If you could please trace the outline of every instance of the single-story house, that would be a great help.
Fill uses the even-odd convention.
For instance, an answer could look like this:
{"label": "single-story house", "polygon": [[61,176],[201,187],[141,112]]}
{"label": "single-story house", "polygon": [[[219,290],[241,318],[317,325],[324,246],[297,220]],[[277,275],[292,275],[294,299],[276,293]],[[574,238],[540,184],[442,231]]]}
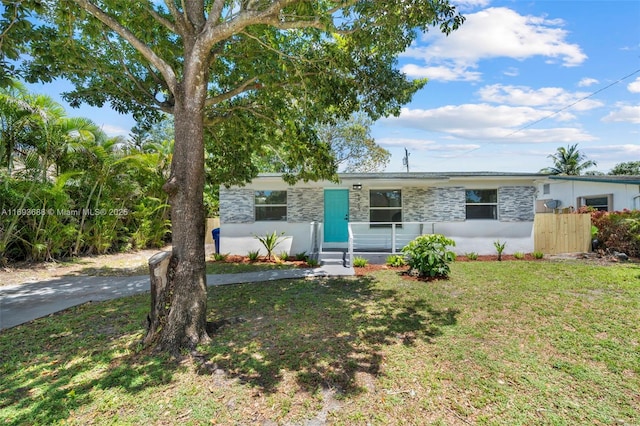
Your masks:
{"label": "single-story house", "polygon": [[536,206],[536,213],[544,213],[556,211],[574,211],[581,207],[587,206],[606,211],[620,211],[626,209],[632,210],[640,209],[640,176],[573,176],[551,175],[538,181],[538,200]]}
{"label": "single-story house", "polygon": [[441,233],[456,241],[455,253],[496,254],[494,241],[506,242],[505,253],[533,252],[533,227],[539,181],[548,176],[534,173],[455,172],[451,173],[392,173],[340,174],[338,183],[326,181],[314,182],[301,182],[293,186],[286,184],[278,174],[262,174],[246,186],[220,187],[220,252],[245,255],[250,251],[262,249],[261,244],[255,237],[275,232],[282,235],[283,240],[276,253],[298,254],[303,252],[323,258],[330,252],[348,253],[345,257],[378,253],[379,257],[398,252],[410,241],[420,234]]}

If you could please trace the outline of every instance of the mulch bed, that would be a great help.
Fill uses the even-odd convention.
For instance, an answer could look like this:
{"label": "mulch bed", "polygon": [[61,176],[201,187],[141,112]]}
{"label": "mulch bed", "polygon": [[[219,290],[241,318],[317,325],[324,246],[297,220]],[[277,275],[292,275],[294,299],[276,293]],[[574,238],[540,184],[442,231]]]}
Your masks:
{"label": "mulch bed", "polygon": [[215,262],[221,262],[239,264],[269,265],[280,264],[286,265],[290,265],[294,267],[304,268],[308,268],[310,266],[303,260],[289,259],[285,261],[273,259],[269,260],[265,256],[261,256],[256,260],[250,260],[248,256],[236,255],[229,255],[223,260],[218,260]]}
{"label": "mulch bed", "polygon": [[[614,256],[600,253],[576,253],[561,255],[546,255],[540,259],[534,257],[532,253],[528,253],[519,259],[512,255],[502,255],[502,261],[537,261],[541,262],[546,261],[569,260],[581,260],[587,263],[593,263],[601,265],[611,265],[623,262],[626,263],[640,263],[640,258],[631,258],[627,261],[621,261]],[[427,281],[431,280],[421,278],[408,274],[408,266],[394,267],[382,264],[367,264],[365,267],[354,267],[356,276],[366,276],[376,271],[387,270],[395,271],[403,275],[407,279],[414,280]],[[470,259],[464,255],[456,256],[455,262],[498,262],[498,255],[478,255],[477,259]]]}

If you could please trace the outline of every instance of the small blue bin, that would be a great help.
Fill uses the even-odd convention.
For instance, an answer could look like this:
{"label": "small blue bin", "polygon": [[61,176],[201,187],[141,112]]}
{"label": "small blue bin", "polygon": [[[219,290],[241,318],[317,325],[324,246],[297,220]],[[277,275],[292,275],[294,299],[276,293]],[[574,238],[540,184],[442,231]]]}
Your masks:
{"label": "small blue bin", "polygon": [[220,253],[220,228],[214,228],[212,231],[212,235],[215,245],[215,253],[218,254]]}

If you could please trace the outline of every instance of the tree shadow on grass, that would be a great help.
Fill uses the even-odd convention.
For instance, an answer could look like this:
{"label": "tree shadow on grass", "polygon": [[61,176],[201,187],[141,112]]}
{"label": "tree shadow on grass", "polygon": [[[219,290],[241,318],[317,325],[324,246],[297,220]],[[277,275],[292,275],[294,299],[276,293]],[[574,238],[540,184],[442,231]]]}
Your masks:
{"label": "tree shadow on grass", "polygon": [[[284,380],[293,377],[293,384],[299,389],[310,392],[332,387],[343,394],[356,394],[363,391],[362,376],[379,377],[384,359],[384,349],[390,345],[412,346],[419,340],[429,342],[439,335],[443,326],[455,324],[456,311],[439,311],[418,298],[410,299],[397,290],[381,289],[372,278],[363,277],[357,279],[293,280],[211,287],[209,302],[211,319],[241,317],[245,320],[225,325],[213,335],[213,344],[202,349],[201,373],[223,371],[226,377],[235,378],[264,392],[276,393]],[[145,333],[145,318],[149,308],[149,294],[144,294],[100,303],[89,303],[0,332],[0,418],[7,424],[52,424],[67,420],[74,410],[83,411],[82,407],[106,403],[98,400],[124,392],[132,398],[124,403],[124,408],[137,404],[136,395],[148,389],[163,389],[174,380],[177,372],[189,368],[166,357],[142,353],[137,345]]]}
{"label": "tree shadow on grass", "polygon": [[442,327],[456,324],[457,310],[439,310],[420,299],[413,299],[394,289],[382,289],[371,276],[353,279],[302,280],[238,285],[233,288],[211,288],[209,305],[215,318],[242,318],[218,329],[211,346],[202,349],[205,354],[201,374],[219,373],[221,369],[227,376],[256,387],[262,392],[276,393],[286,374],[294,374],[299,388],[312,393],[322,388],[331,388],[345,395],[360,393],[365,389],[360,376],[380,377],[385,348],[394,345],[414,346],[418,339],[428,343],[442,334]]}
{"label": "tree shadow on grass", "polygon": [[149,295],[142,295],[101,303],[88,303],[0,332],[0,416],[5,424],[54,424],[68,418],[72,410],[91,403],[97,391],[118,388],[128,393],[135,394],[147,388],[171,382],[177,364],[168,358],[136,352],[136,346],[144,329],[142,319],[148,310]]}

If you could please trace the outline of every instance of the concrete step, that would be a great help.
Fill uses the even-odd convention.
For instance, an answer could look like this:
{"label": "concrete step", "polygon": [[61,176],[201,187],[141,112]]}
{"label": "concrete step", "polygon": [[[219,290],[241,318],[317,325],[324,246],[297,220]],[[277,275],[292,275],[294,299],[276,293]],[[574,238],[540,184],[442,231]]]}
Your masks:
{"label": "concrete step", "polygon": [[345,266],[345,256],[346,256],[344,252],[323,252],[319,254],[319,260],[321,265],[340,265]]}

